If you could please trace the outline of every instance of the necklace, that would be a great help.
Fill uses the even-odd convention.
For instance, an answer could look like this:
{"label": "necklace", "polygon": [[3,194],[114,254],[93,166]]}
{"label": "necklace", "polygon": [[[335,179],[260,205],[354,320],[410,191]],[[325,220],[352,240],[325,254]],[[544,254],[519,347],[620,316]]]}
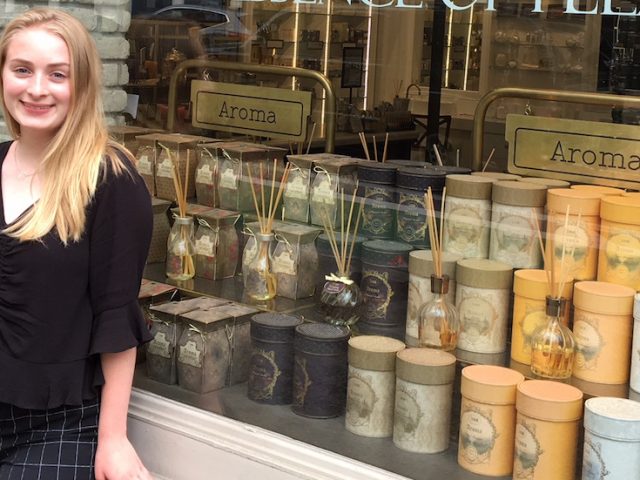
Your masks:
{"label": "necklace", "polygon": [[33,172],[29,173],[24,172],[20,167],[20,161],[19,163],[17,152],[18,154],[18,143],[16,143],[14,151],[14,162],[17,173],[18,179],[20,180],[24,180],[33,177],[36,173],[35,169]]}

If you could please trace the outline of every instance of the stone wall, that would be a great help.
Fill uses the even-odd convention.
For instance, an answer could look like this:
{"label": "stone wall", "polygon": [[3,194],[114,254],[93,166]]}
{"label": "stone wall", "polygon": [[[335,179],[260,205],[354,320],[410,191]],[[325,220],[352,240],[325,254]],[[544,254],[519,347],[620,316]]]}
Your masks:
{"label": "stone wall", "polygon": [[[46,6],[63,9],[77,17],[94,36],[103,64],[104,104],[109,123],[123,123],[124,119],[121,114],[126,105],[127,97],[125,92],[122,88],[128,81],[128,70],[125,62],[129,54],[129,43],[124,37],[129,27],[131,18],[131,0],[53,0],[45,1],[1,0],[0,5],[0,28],[4,27],[7,22],[27,9],[39,6]],[[0,116],[0,137],[6,137],[6,130],[4,122]]]}

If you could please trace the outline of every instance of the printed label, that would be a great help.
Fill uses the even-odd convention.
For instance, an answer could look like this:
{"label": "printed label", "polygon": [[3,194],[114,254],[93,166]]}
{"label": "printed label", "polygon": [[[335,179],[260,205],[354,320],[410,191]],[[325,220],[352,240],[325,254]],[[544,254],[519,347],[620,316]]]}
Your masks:
{"label": "printed label", "polygon": [[228,189],[237,190],[238,186],[238,181],[239,175],[233,167],[233,165],[228,163],[228,166],[221,171],[219,187]]}
{"label": "printed label", "polygon": [[497,334],[496,329],[499,316],[495,306],[488,300],[477,295],[471,295],[465,292],[464,288],[458,288],[461,293],[461,297],[458,301],[458,308],[461,324],[461,334],[460,341],[462,345],[474,347],[482,345],[491,344],[491,339]]}
{"label": "printed label", "polygon": [[488,202],[467,199],[463,202],[457,199],[453,201],[451,197],[447,201],[445,216],[445,228],[443,234],[443,244],[445,251],[462,254],[467,257],[486,256],[488,242],[488,231],[484,226],[488,225],[489,215]]}
{"label": "printed label", "polygon": [[316,179],[312,188],[311,197],[311,201],[329,204],[335,204],[337,194],[335,190],[332,186],[331,178],[326,175],[321,175],[319,174]]}
{"label": "printed label", "polygon": [[598,358],[604,346],[604,341],[599,331],[599,322],[597,318],[588,315],[581,311],[575,313],[573,329],[576,345],[575,367],[586,370],[593,370],[597,368]]}
{"label": "printed label", "polygon": [[250,393],[253,399],[258,400],[264,400],[273,398],[274,390],[279,377],[281,376],[282,372],[278,367],[275,360],[275,351],[267,351],[260,349],[254,349],[251,359],[251,367],[248,384],[250,389]]}
{"label": "printed label", "polygon": [[278,273],[282,273],[292,275],[297,275],[297,268],[295,259],[292,251],[285,247],[275,254],[273,258],[273,268],[274,272]]}
{"label": "printed label", "polygon": [[389,191],[383,188],[367,187],[365,190],[365,201],[362,213],[362,230],[372,235],[384,235],[392,233],[394,216],[394,212],[393,197]]}
{"label": "printed label", "polygon": [[417,390],[404,384],[397,386],[394,416],[394,438],[397,437],[401,441],[406,441],[407,439],[415,436],[421,421],[424,416],[424,413],[417,400]]}
{"label": "printed label", "polygon": [[516,426],[515,438],[514,465],[514,479],[533,479],[536,467],[540,459],[540,457],[544,452],[540,449],[540,444],[536,436],[536,429],[534,424],[528,424],[525,420],[520,420]]}
{"label": "printed label", "polygon": [[[517,268],[533,268],[539,265],[541,257],[537,243],[537,236],[533,222],[533,209],[527,208],[512,208],[501,206],[497,209],[494,203],[494,214],[492,218],[491,241],[491,253],[490,258],[506,262]],[[536,211],[539,219],[543,212]]]}
{"label": "printed label", "polygon": [[418,325],[421,307],[432,299],[433,295],[430,290],[430,280],[416,275],[410,275],[409,280],[407,309],[406,334],[415,338],[418,338]]}
{"label": "printed label", "polygon": [[152,340],[148,343],[147,353],[149,354],[158,356],[166,358],[171,358],[171,354],[173,349],[171,347],[171,342],[167,338],[165,332],[157,332]]}
{"label": "printed label", "polygon": [[284,192],[283,195],[287,198],[293,198],[298,199],[307,200],[309,196],[309,189],[307,177],[304,176],[301,172],[297,172],[297,174],[291,173]]}
{"label": "printed label", "polygon": [[[585,266],[589,249],[590,242],[589,233],[585,228],[574,225],[568,225],[567,229],[563,224],[556,224],[553,231],[554,259],[559,264],[564,257],[566,271],[572,272]],[[563,258],[563,247],[565,252]]]}
{"label": "printed label", "polygon": [[198,168],[196,172],[196,177],[195,182],[210,185],[214,184],[213,179],[213,172],[211,169],[209,164],[204,164]]}
{"label": "printed label", "polygon": [[169,178],[173,178],[173,163],[170,158],[164,157],[157,167],[156,172],[156,177]]}
{"label": "printed label", "polygon": [[362,277],[362,290],[366,299],[367,319],[380,318],[385,318],[392,298],[394,293],[389,282],[389,273],[368,270],[364,270]]}
{"label": "printed label", "polygon": [[214,244],[210,236],[205,234],[196,239],[195,245],[197,254],[207,256],[211,256],[215,254]]}
{"label": "printed label", "polygon": [[307,370],[307,363],[305,358],[300,358],[296,356],[295,361],[293,384],[293,405],[302,408],[304,405],[308,390],[312,383]]}
{"label": "printed label", "polygon": [[427,236],[427,223],[426,210],[424,200],[424,196],[419,194],[412,195],[401,193],[399,196],[396,233],[400,239],[408,243],[424,243]]}
{"label": "printed label", "polygon": [[179,346],[178,361],[181,363],[192,366],[198,368],[202,368],[202,353],[198,347],[195,341],[190,340],[185,343],[187,344]]}
{"label": "printed label", "polygon": [[605,477],[610,473],[607,469],[601,452],[602,444],[593,440],[592,436],[587,433],[585,436],[583,461],[582,468],[582,480],[605,480]]}
{"label": "printed label", "polygon": [[346,423],[352,426],[357,427],[367,426],[371,421],[371,416],[378,399],[369,379],[361,375],[350,369],[350,374],[348,380],[347,405],[346,415],[345,419]]}
{"label": "printed label", "polygon": [[464,459],[471,464],[485,464],[489,463],[491,454],[497,438],[497,430],[492,420],[492,416],[491,411],[470,407],[466,404],[460,420],[460,451]]}
{"label": "printed label", "polygon": [[523,347],[526,356],[531,356],[531,346],[534,333],[538,328],[546,324],[546,316],[543,305],[536,308],[529,306],[525,315],[520,322],[520,329]]}
{"label": "printed label", "polygon": [[137,168],[140,174],[147,175],[153,175],[152,163],[147,155],[141,155],[137,161]]}
{"label": "printed label", "polygon": [[640,239],[631,233],[612,229],[608,239],[604,240],[606,260],[606,262],[600,262],[605,271],[605,276],[604,280],[631,286],[636,288],[640,288],[640,283],[638,279],[640,275]]}

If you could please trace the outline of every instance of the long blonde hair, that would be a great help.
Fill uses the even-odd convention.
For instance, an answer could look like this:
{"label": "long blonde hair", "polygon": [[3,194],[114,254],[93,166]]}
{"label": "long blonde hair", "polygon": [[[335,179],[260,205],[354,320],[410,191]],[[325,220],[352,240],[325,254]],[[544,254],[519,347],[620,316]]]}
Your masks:
{"label": "long blonde hair", "polygon": [[[70,57],[70,76],[72,95],[69,111],[64,122],[50,142],[40,168],[45,180],[39,200],[29,212],[6,229],[5,233],[24,241],[40,239],[55,228],[63,244],[80,239],[85,229],[86,207],[93,197],[102,174],[111,165],[116,173],[121,173],[123,165],[116,152],[117,147],[109,140],[104,116],[101,93],[102,66],[94,41],[89,33],[77,19],[64,11],[45,8],[37,8],[28,11],[13,20],[6,26],[0,39],[0,73],[4,67],[9,44],[16,34],[28,28],[41,28],[61,38],[68,46]],[[10,134],[15,140],[20,138],[20,125],[8,112],[3,97],[2,105]],[[0,90],[4,86],[0,74]],[[131,155],[124,152],[130,159]]]}

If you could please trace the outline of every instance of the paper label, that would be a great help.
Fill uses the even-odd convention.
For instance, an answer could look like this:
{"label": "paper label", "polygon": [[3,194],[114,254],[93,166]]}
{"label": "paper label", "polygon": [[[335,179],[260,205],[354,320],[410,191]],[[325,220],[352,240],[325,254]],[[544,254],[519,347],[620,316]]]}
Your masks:
{"label": "paper label", "polygon": [[460,452],[463,458],[470,464],[488,464],[497,438],[497,430],[492,420],[492,416],[490,411],[474,407],[464,403],[462,414],[460,420]]}
{"label": "paper label", "polygon": [[185,343],[187,344],[179,346],[178,362],[198,368],[202,368],[202,353],[199,349],[195,341],[190,340]]}
{"label": "paper label", "polygon": [[238,177],[239,177],[237,173],[231,164],[227,163],[228,167],[223,169],[221,172],[219,186],[221,188],[232,189],[234,190],[238,188]]}
{"label": "paper label", "polygon": [[602,445],[600,442],[594,441],[593,436],[587,432],[585,438],[583,454],[582,475],[582,479],[587,480],[605,480],[610,473],[606,467],[602,454]]}
{"label": "paper label", "polygon": [[461,199],[449,196],[446,203],[445,216],[445,223],[443,235],[443,245],[444,251],[461,254],[468,258],[485,258],[488,252],[489,236],[490,214],[489,201],[470,199]]}
{"label": "paper label", "polygon": [[196,182],[209,185],[213,185],[213,172],[210,167],[210,165],[205,163],[197,169],[196,174]]}
{"label": "paper label", "polygon": [[156,172],[156,177],[169,178],[173,178],[173,163],[169,157],[165,157],[162,161],[157,167]]}
{"label": "paper label", "polygon": [[399,239],[411,244],[420,243],[424,243],[427,235],[427,218],[424,200],[424,196],[420,194],[411,195],[402,193],[399,196],[396,233]]}
{"label": "paper label", "polygon": [[137,161],[137,168],[140,174],[147,175],[153,175],[152,163],[147,155],[141,155]]}
{"label": "paper label", "polygon": [[210,236],[205,234],[196,239],[196,254],[201,255],[207,256],[211,256],[215,255],[215,251],[214,244]]}
{"label": "paper label", "polygon": [[273,269],[275,273],[280,273],[292,275],[297,275],[297,268],[295,259],[292,251],[287,248],[282,248],[280,252],[278,252],[274,255],[273,262]]}
{"label": "paper label", "polygon": [[348,380],[347,407],[345,418],[346,423],[354,427],[368,426],[372,419],[372,414],[378,399],[369,379],[359,374],[350,368],[350,374]]}
{"label": "paper label", "polygon": [[597,318],[589,315],[579,309],[575,311],[573,330],[576,344],[576,350],[575,365],[576,369],[589,370],[595,370],[598,365],[598,359],[605,344],[603,339],[599,331],[599,322]]}
{"label": "paper label", "polygon": [[541,263],[541,254],[537,239],[537,235],[534,220],[534,210],[538,218],[543,218],[543,210],[524,207],[511,207],[494,203],[494,208],[492,218],[492,223],[490,247],[490,259],[502,261],[511,265],[515,268],[538,268]]}
{"label": "paper label", "polygon": [[305,200],[309,198],[309,187],[307,178],[300,172],[295,175],[291,174],[286,186],[286,188],[283,195],[288,198],[293,198]]}
{"label": "paper label", "polygon": [[275,360],[276,355],[274,351],[267,351],[256,348],[253,352],[250,363],[251,369],[249,375],[249,387],[251,397],[255,400],[264,400],[273,398],[274,390],[279,377],[281,376],[282,372],[278,367]]}
{"label": "paper label", "polygon": [[524,479],[531,479],[535,478],[535,470],[541,456],[544,452],[540,447],[540,443],[537,438],[535,425],[526,423],[526,421],[522,420],[517,423],[515,435],[514,467],[513,478]]}
{"label": "paper label", "polygon": [[365,270],[362,275],[361,286],[362,284],[362,291],[366,299],[367,319],[378,318],[385,318],[392,298],[394,294],[393,290],[389,282],[389,273],[370,270]]}
{"label": "paper label", "polygon": [[147,353],[153,355],[159,356],[165,358],[171,358],[172,349],[171,346],[171,342],[166,338],[166,334],[163,332],[157,332],[154,337],[149,343],[147,349]]}

